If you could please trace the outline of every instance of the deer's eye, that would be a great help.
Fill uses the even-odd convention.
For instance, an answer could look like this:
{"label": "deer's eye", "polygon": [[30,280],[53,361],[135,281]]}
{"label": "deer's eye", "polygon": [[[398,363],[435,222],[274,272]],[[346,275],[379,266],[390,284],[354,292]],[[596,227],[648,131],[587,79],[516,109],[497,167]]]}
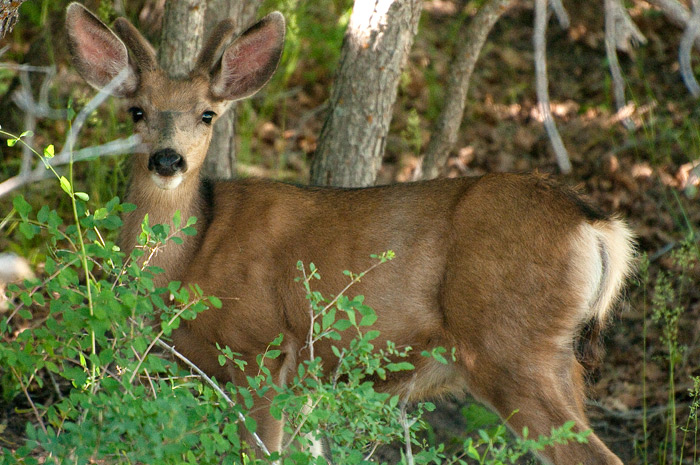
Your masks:
{"label": "deer's eye", "polygon": [[202,114],[202,118],[201,116],[203,122],[208,125],[211,124],[216,113],[212,111],[206,111]]}
{"label": "deer's eye", "polygon": [[132,117],[133,122],[136,123],[140,121],[144,118],[144,110],[138,107],[132,107],[128,110]]}

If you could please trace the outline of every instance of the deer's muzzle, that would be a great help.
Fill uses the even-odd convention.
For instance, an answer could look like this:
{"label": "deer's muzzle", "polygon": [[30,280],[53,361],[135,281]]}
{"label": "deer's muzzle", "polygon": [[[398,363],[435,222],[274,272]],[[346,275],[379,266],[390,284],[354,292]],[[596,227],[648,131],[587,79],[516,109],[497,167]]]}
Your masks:
{"label": "deer's muzzle", "polygon": [[177,152],[173,149],[167,148],[155,152],[149,157],[148,166],[149,171],[154,172],[159,175],[164,177],[168,177],[183,173],[186,171],[187,167],[185,159]]}

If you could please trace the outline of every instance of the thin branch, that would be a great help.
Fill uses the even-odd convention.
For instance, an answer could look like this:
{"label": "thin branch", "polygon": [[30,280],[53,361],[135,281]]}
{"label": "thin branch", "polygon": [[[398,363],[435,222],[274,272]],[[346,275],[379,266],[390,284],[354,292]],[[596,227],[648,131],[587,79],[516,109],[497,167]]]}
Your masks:
{"label": "thin branch", "polygon": [[414,465],[415,461],[412,452],[411,443],[410,428],[415,422],[415,420],[409,423],[407,416],[407,407],[408,401],[415,386],[415,373],[412,379],[408,386],[408,388],[404,397],[400,403],[400,422],[404,432],[405,451],[406,457],[407,465]]}
{"label": "thin branch", "polygon": [[[649,3],[655,6],[664,13],[671,22],[683,29],[687,28],[691,18],[691,12],[682,4],[675,0],[648,0]],[[696,47],[700,47],[700,37],[696,37],[695,41],[696,43]]]}
{"label": "thin branch", "polygon": [[407,399],[401,400],[400,411],[400,421],[404,431],[405,452],[406,456],[406,461],[408,465],[414,465],[415,461],[412,453],[410,433],[410,427],[408,423],[407,416],[406,408],[407,404]]}
{"label": "thin branch", "polygon": [[546,38],[547,16],[547,0],[535,0],[535,27],[534,36],[536,83],[536,88],[538,100],[538,106],[543,119],[543,122],[548,134],[554,150],[559,168],[563,174],[569,173],[572,168],[567,151],[564,145],[551,113],[549,96],[548,91],[548,84],[546,64]]}
{"label": "thin branch", "polygon": [[21,375],[16,371],[14,367],[11,367],[11,371],[19,383],[20,387],[29,403],[36,418],[44,433],[46,434],[47,430],[42,418],[42,416],[38,410],[21,378]]}
{"label": "thin branch", "polygon": [[454,59],[450,65],[444,106],[427,147],[421,169],[416,173],[416,177],[421,177],[425,179],[432,179],[438,176],[441,170],[445,165],[451,151],[454,147],[462,120],[471,77],[483,46],[490,31],[498,20],[515,2],[514,0],[488,0],[478,11],[471,21],[462,25],[458,36]]}
{"label": "thin branch", "polygon": [[[629,51],[632,47],[647,40],[632,21],[620,0],[605,0],[605,43],[613,85],[613,91],[617,112],[622,115],[626,106],[624,86],[624,81],[616,50]],[[634,124],[629,116],[624,116],[620,120],[629,131],[635,128]]]}
{"label": "thin branch", "polygon": [[550,0],[550,4],[553,10],[562,29],[568,29],[570,26],[570,19],[568,14],[561,1],[562,0]]}
{"label": "thin branch", "polygon": [[679,48],[679,60],[681,76],[690,93],[696,98],[700,97],[700,86],[693,73],[691,61],[691,53],[693,45],[700,32],[700,0],[692,0],[693,9],[692,14],[682,37]]}
{"label": "thin branch", "polygon": [[[198,367],[192,362],[178,351],[172,346],[166,343],[161,340],[157,340],[157,344],[180,360],[191,369],[223,398],[227,402],[229,406],[234,406],[235,404],[231,398],[220,388],[218,384],[208,376]],[[265,455],[269,456],[270,452],[260,438],[255,432],[251,432],[251,435],[256,443],[256,444]],[[242,412],[237,412],[240,421],[245,422],[245,417]]]}
{"label": "thin branch", "polygon": [[[141,146],[139,135],[133,135],[128,138],[123,138],[112,141],[102,145],[85,148],[73,153],[73,161],[81,161],[98,157],[115,155],[139,151]],[[0,183],[0,198],[21,187],[27,184],[50,178],[53,174],[40,164],[35,169],[28,173],[21,173]],[[70,152],[62,152],[61,155],[47,161],[51,166],[56,167],[68,164],[70,161]]]}
{"label": "thin branch", "polygon": [[[0,198],[18,188],[29,183],[34,182],[50,177],[51,174],[46,171],[49,166],[54,167],[64,165],[74,161],[78,161],[105,155],[119,154],[142,150],[139,137],[135,135],[125,139],[120,139],[98,146],[86,148],[76,152],[72,152],[78,136],[86,120],[95,109],[110,96],[112,91],[123,82],[129,70],[123,69],[108,85],[101,89],[98,93],[79,113],[73,122],[71,129],[61,152],[51,159],[42,159],[43,163],[38,165],[30,171],[31,163],[24,163],[19,174],[0,183]],[[23,147],[31,147],[31,143],[25,143]]]}

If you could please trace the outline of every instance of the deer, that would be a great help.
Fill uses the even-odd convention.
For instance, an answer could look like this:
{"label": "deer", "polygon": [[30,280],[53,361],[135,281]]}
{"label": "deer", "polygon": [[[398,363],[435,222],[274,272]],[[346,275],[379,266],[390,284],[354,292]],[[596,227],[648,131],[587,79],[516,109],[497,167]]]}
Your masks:
{"label": "deer", "polygon": [[[527,426],[531,437],[550,434],[552,429],[574,420],[576,432],[591,429],[585,411],[585,370],[580,356],[583,349],[600,346],[600,333],[610,320],[626,280],[634,271],[634,235],[621,217],[604,213],[572,189],[541,174],[494,174],[360,188],[308,187],[255,178],[226,181],[206,181],[200,173],[212,134],[212,126],[233,101],[252,96],[266,84],[276,70],[284,44],[285,22],[281,13],[272,12],[235,38],[232,21],[224,19],[213,28],[187,77],[169,77],[158,65],[153,47],[127,19],[118,18],[111,29],[82,5],[72,2],[66,12],[67,41],[73,64],[87,84],[102,90],[121,72],[125,77],[110,93],[125,100],[145,150],[130,155],[131,173],[125,200],[138,207],[125,215],[118,243],[126,255],[135,248],[144,215],[153,223],[172,224],[174,212],[198,218],[197,235],[161,249],[150,264],[164,269],[159,282],[179,281],[198,284],[206,294],[220,297],[222,308],[206,310],[174,331],[171,339],[176,349],[217,381],[240,384],[257,372],[256,358],[278,334],[283,334],[282,356],[267,363],[274,382],[284,386],[310,349],[305,345],[310,319],[305,291],[295,280],[297,262],[312,263],[325,274],[317,289],[328,296],[348,284],[342,270],[367,270],[371,254],[392,249],[396,257],[356,284],[355,289],[376,312],[377,347],[391,341],[399,347],[413,347],[407,359],[416,368],[409,373],[400,372],[377,384],[376,388],[412,401],[466,391],[499,414],[517,435]],[[545,462],[560,465],[593,464],[622,465],[622,461],[592,432],[585,443],[573,442],[548,446],[538,457]],[[280,451],[283,425],[269,414],[270,399],[258,399],[251,414],[258,423],[257,433],[270,451]],[[437,347],[454,348],[454,363],[443,364],[418,354]],[[246,368],[218,364],[219,345],[240,353]],[[337,360],[328,340],[313,348],[329,370]],[[347,335],[332,343],[347,348]]]}

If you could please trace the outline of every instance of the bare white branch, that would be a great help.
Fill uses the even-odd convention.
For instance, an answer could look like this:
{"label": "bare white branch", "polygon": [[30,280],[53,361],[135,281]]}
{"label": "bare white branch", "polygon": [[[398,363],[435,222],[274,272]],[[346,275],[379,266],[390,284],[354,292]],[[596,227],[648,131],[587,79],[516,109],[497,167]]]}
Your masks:
{"label": "bare white branch", "polygon": [[568,14],[561,1],[562,0],[550,0],[550,5],[552,8],[562,29],[568,29],[570,26],[570,19]]}
{"label": "bare white branch", "polygon": [[[646,39],[632,21],[620,0],[605,0],[605,43],[613,85],[613,93],[617,110],[619,114],[627,105],[625,97],[624,81],[616,50],[629,52],[631,47],[642,43],[646,43]],[[625,117],[620,120],[629,131],[635,128],[634,124],[629,117]]]}
{"label": "bare white branch", "polygon": [[691,54],[694,42],[700,33],[700,0],[693,0],[692,5],[693,9],[692,14],[682,37],[679,48],[679,57],[680,73],[683,80],[690,93],[696,98],[700,97],[700,86],[693,73],[691,61]]}
{"label": "bare white branch", "polygon": [[[73,153],[73,161],[81,161],[106,156],[116,155],[141,151],[141,146],[140,139],[137,135],[133,135],[128,138],[122,138],[97,146],[93,146],[85,148]],[[21,173],[0,183],[0,198],[21,187],[28,184],[50,178],[53,174],[42,164],[40,164],[30,171]],[[51,166],[57,167],[70,163],[70,152],[67,151],[52,159],[48,160]]]}
{"label": "bare white branch", "polygon": [[[684,29],[687,27],[691,17],[691,12],[682,4],[675,0],[648,0],[650,4],[654,5],[666,15],[668,19],[679,27]],[[700,36],[695,39],[697,47],[700,47]]]}
{"label": "bare white branch", "polygon": [[[75,119],[62,151],[54,157],[38,164],[33,170],[31,160],[33,155],[29,148],[32,144],[31,136],[25,137],[23,148],[23,159],[19,174],[0,183],[0,197],[4,196],[18,188],[27,184],[45,179],[52,175],[45,164],[56,167],[77,161],[103,156],[135,152],[143,150],[138,136],[134,135],[128,138],[119,139],[97,146],[89,147],[73,153],[73,149],[79,133],[88,117],[110,94],[114,89],[122,83],[126,76],[126,70],[120,73],[91,100],[80,112]],[[37,114],[31,111],[38,108],[57,112],[48,107],[48,81],[45,81],[40,92],[40,100],[38,104],[34,100],[31,93],[27,71],[38,71],[35,69],[16,67],[21,71],[20,78],[23,84],[23,88],[20,92],[19,100],[27,104],[25,123],[25,130],[33,130],[36,124]],[[37,70],[52,75],[48,68],[44,67]]]}
{"label": "bare white branch", "polygon": [[[234,402],[221,387],[190,360],[183,355],[172,346],[159,339],[156,339],[156,343],[162,348],[169,352],[181,361],[197,374],[200,377],[226,401],[229,406],[233,406]],[[256,444],[265,455],[269,456],[270,452],[257,434],[253,432],[251,434]],[[238,412],[239,421],[245,422],[245,416],[240,412]]]}
{"label": "bare white branch", "polygon": [[533,37],[535,53],[536,87],[539,109],[542,116],[544,125],[546,129],[554,150],[559,168],[562,173],[569,173],[572,168],[567,151],[564,145],[551,113],[549,96],[548,91],[548,84],[546,62],[546,42],[547,10],[548,0],[535,0],[535,28]]}

